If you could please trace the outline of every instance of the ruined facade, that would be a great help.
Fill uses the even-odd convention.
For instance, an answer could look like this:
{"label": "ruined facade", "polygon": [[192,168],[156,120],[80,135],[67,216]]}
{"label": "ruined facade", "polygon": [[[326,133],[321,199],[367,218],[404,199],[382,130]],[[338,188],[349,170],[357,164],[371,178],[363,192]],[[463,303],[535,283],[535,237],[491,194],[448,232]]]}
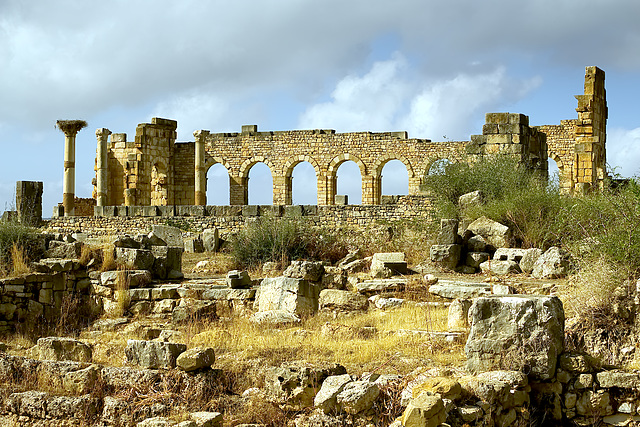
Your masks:
{"label": "ruined facade", "polygon": [[607,111],[603,72],[595,67],[586,67],[584,95],[578,95],[578,119],[562,121],[560,125],[530,127],[528,117],[522,114],[488,113],[482,135],[473,135],[470,141],[435,142],[424,139],[409,138],[406,132],[371,132],[337,133],[333,130],[258,131],[256,125],[244,126],[239,133],[213,133],[207,130],[194,131],[194,142],[176,142],[177,121],[153,117],[151,123],[138,124],[134,141],[127,141],[127,134],[115,133],[103,128],[96,131],[98,143],[94,195],[98,206],[137,206],[206,205],[207,170],[215,164],[221,163],[229,171],[230,205],[246,205],[248,201],[248,179],[250,169],[259,161],[269,166],[273,179],[273,205],[292,205],[292,175],[294,167],[301,162],[309,162],[314,168],[317,180],[318,205],[334,205],[336,200],[337,170],[342,163],[352,160],[359,166],[362,179],[362,205],[379,205],[382,199],[382,168],[391,160],[400,160],[407,167],[410,196],[419,195],[421,181],[435,161],[442,159],[472,161],[482,156],[499,154],[512,156],[532,168],[546,173],[548,156],[556,161],[560,170],[560,186],[567,192],[585,192],[590,186],[601,187],[605,174],[605,147]]}

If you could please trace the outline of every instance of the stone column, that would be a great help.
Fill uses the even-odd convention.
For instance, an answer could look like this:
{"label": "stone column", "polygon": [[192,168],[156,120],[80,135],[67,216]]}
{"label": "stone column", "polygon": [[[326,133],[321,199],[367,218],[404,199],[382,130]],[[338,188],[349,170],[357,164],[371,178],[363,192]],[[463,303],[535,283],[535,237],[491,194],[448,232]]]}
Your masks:
{"label": "stone column", "polygon": [[289,195],[291,195],[291,186],[292,182],[291,177],[281,176],[276,175],[272,176],[273,188],[273,205],[291,205],[291,199],[287,204],[287,183],[289,186]]}
{"label": "stone column", "polygon": [[205,159],[205,138],[209,135],[209,131],[203,130],[198,130],[193,133],[195,140],[195,205],[202,206],[206,206],[206,182]]}
{"label": "stone column", "polygon": [[75,185],[75,138],[77,133],[83,128],[87,126],[86,121],[80,120],[57,120],[56,125],[65,135],[64,169],[63,186],[63,203],[65,216],[74,216]]}
{"label": "stone column", "polygon": [[97,206],[106,206],[108,202],[108,138],[111,132],[108,128],[100,128],[96,130],[97,145],[96,158],[96,167],[97,171],[96,182],[96,202]]}
{"label": "stone column", "polygon": [[375,198],[376,194],[375,185],[375,177],[370,175],[366,175],[362,177],[362,205],[371,205],[376,204]]}

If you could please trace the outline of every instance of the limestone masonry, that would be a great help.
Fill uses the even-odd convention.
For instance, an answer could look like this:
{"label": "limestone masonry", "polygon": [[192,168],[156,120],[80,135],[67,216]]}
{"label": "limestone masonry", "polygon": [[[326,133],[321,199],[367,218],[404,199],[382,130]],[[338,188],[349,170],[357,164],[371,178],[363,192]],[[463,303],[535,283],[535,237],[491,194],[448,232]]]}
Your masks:
{"label": "limestone masonry", "polygon": [[[301,162],[309,162],[315,170],[317,181],[318,206],[336,205],[337,170],[344,161],[354,161],[360,169],[362,180],[362,205],[382,205],[382,169],[389,160],[400,160],[408,168],[409,196],[422,195],[420,188],[423,178],[437,161],[473,161],[484,156],[497,154],[515,157],[529,167],[546,173],[548,157],[554,159],[559,167],[561,188],[568,193],[582,193],[593,187],[601,187],[606,174],[606,131],[607,109],[603,71],[592,65],[586,68],[584,94],[578,96],[577,119],[563,121],[558,125],[530,126],[528,115],[506,113],[487,113],[482,135],[472,135],[469,141],[434,142],[426,139],[409,138],[406,132],[370,132],[338,133],[328,129],[259,132],[256,125],[243,126],[239,133],[213,133],[208,130],[195,130],[193,142],[176,142],[177,121],[154,117],[150,123],[138,124],[134,140],[127,140],[127,135],[101,128],[96,131],[97,149],[93,198],[96,204],[95,216],[110,216],[113,211],[104,207],[206,206],[207,170],[219,162],[228,170],[230,185],[230,205],[248,205],[248,171],[259,161],[269,166],[273,179],[273,205],[292,205],[292,175],[294,167]],[[73,182],[65,188],[65,207],[71,206]],[[74,163],[72,153],[65,153],[65,168]],[[119,215],[132,215],[135,210],[121,209]],[[64,216],[74,216],[73,210],[65,212]]]}

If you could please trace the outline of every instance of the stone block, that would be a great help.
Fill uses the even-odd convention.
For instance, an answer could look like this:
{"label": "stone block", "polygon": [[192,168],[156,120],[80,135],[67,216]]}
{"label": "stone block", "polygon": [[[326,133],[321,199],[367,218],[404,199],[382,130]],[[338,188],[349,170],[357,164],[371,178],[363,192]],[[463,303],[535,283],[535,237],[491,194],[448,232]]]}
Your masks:
{"label": "stone block", "polygon": [[16,186],[16,209],[18,220],[22,225],[34,227],[39,227],[42,220],[42,203],[43,183],[36,181],[17,181]]}
{"label": "stone block", "polygon": [[510,119],[509,118],[509,113],[486,113],[485,116],[485,123],[488,124],[504,124],[509,123]]}
{"label": "stone block", "polygon": [[498,248],[494,254],[493,260],[498,260],[507,261],[505,260],[513,261],[519,263],[526,253],[527,249],[513,248]]}
{"label": "stone block", "polygon": [[55,337],[47,337],[38,339],[36,346],[30,349],[30,353],[41,360],[65,361],[66,360],[78,362],[91,362],[92,358],[92,350],[91,346],[83,342],[71,338]]}
{"label": "stone block", "polygon": [[146,369],[167,369],[175,367],[178,356],[188,348],[183,344],[165,342],[135,340],[128,340],[125,352],[128,363]]}
{"label": "stone block", "polygon": [[207,212],[205,206],[191,205],[180,205],[176,207],[176,212],[177,216],[201,217],[206,216]]}
{"label": "stone block", "polygon": [[517,274],[521,272],[521,271],[517,263],[514,261],[504,260],[506,261],[498,260],[487,260],[479,265],[483,273],[489,273],[501,276],[509,274]]}
{"label": "stone block", "polygon": [[242,206],[242,216],[245,217],[255,217],[259,215],[259,206],[257,205],[246,205]]}
{"label": "stone block", "polygon": [[278,217],[282,216],[282,214],[283,210],[281,205],[260,205],[259,208],[259,212],[261,216]]}
{"label": "stone block", "polygon": [[458,225],[459,223],[457,219],[441,219],[440,224],[440,229],[436,241],[438,245],[451,245],[460,243],[460,237],[458,234]]}
{"label": "stone block", "polygon": [[186,372],[190,372],[205,368],[209,368],[215,361],[215,353],[214,349],[209,347],[203,348],[197,347],[187,350],[179,355],[176,361],[177,367]]}
{"label": "stone block", "polygon": [[175,206],[171,205],[167,206],[158,206],[159,216],[164,217],[172,217],[176,216],[176,213]]}
{"label": "stone block", "polygon": [[379,277],[379,272],[387,268],[392,274],[407,274],[407,266],[406,257],[403,252],[393,252],[391,253],[375,253],[372,258],[370,269],[372,277]]}
{"label": "stone block", "polygon": [[288,217],[300,217],[304,215],[304,210],[302,206],[300,205],[294,205],[290,206],[284,206],[283,209],[283,216]]}
{"label": "stone block", "polygon": [[201,253],[205,251],[204,245],[202,240],[199,236],[194,238],[190,238],[185,240],[184,243],[184,251],[187,253]]}
{"label": "stone block", "polygon": [[335,195],[335,199],[334,201],[335,205],[345,205],[343,206],[349,205],[349,200],[348,195]]}
{"label": "stone block", "polygon": [[385,292],[401,292],[405,290],[407,281],[404,279],[376,279],[372,280],[369,280],[357,283],[355,287],[358,292],[365,295],[372,295]]}
{"label": "stone block", "polygon": [[535,263],[532,270],[532,276],[536,278],[543,279],[562,278],[566,276],[570,269],[570,265],[569,253],[565,250],[558,247],[551,247],[538,258]]}
{"label": "stone block", "polygon": [[523,272],[529,274],[533,271],[535,264],[540,257],[543,253],[542,249],[534,248],[529,248],[531,249],[526,249],[524,254],[519,262],[519,266]]}
{"label": "stone block", "polygon": [[144,249],[122,248],[118,246],[115,250],[115,261],[117,265],[133,270],[151,270],[154,264],[154,256],[152,251]]}
{"label": "stone block", "polygon": [[218,412],[194,412],[189,415],[195,424],[195,427],[223,427],[223,414]]}
{"label": "stone block", "polygon": [[313,282],[317,282],[321,280],[325,270],[323,265],[321,262],[303,261],[293,261],[283,273],[283,276],[293,278],[301,279]]}
{"label": "stone block", "polygon": [[251,279],[247,271],[233,270],[227,273],[226,278],[226,283],[229,288],[236,289],[245,289],[251,287]]}
{"label": "stone block", "polygon": [[152,253],[155,258],[152,271],[155,276],[161,278],[169,278],[172,272],[182,273],[182,259],[183,247],[164,246],[153,246],[151,250]]}
{"label": "stone block", "polygon": [[142,211],[141,215],[145,217],[154,217],[159,216],[159,213],[158,206],[144,206],[142,210]]}
{"label": "stone block", "polygon": [[475,300],[469,312],[470,332],[465,348],[468,370],[473,374],[493,370],[500,367],[512,370],[527,370],[532,378],[546,380],[555,377],[558,356],[563,352],[564,338],[564,313],[561,301],[556,297],[542,296],[512,295],[510,296],[490,296],[480,297]]}
{"label": "stone block", "polygon": [[325,289],[320,292],[319,299],[319,307],[324,310],[347,311],[363,311],[368,309],[369,301],[365,295],[344,290],[329,289]]}
{"label": "stone block", "polygon": [[217,228],[207,229],[203,231],[201,236],[203,243],[205,251],[210,252],[216,252],[219,248],[219,232]]}
{"label": "stone block", "polygon": [[318,307],[319,290],[317,286],[305,280],[285,277],[264,278],[256,295],[256,304],[258,311],[283,310],[299,315],[311,314],[317,311]]}
{"label": "stone block", "polygon": [[471,223],[467,228],[469,230],[475,234],[484,237],[492,250],[503,247],[509,247],[512,240],[512,233],[509,227],[492,220],[486,217],[481,217]]}
{"label": "stone block", "polygon": [[429,292],[440,297],[450,299],[468,299],[491,294],[491,286],[485,283],[475,283],[461,282],[450,280],[445,280],[441,279],[435,284],[429,286]]}
{"label": "stone block", "polygon": [[153,225],[150,233],[148,237],[151,239],[155,236],[159,238],[166,243],[167,246],[183,247],[184,243],[182,235],[182,230],[176,227],[165,225]]}
{"label": "stone block", "polygon": [[456,268],[460,261],[462,246],[455,244],[450,245],[435,245],[431,246],[430,251],[430,257],[431,261],[439,264],[444,268],[452,270]]}

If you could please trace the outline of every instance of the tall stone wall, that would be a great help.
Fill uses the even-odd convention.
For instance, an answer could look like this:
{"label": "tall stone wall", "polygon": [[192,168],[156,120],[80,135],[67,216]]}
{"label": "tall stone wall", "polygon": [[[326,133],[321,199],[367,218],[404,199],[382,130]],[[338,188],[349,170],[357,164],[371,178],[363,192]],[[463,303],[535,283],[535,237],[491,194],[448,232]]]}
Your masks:
{"label": "tall stone wall", "polygon": [[[443,159],[454,161],[471,161],[486,155],[510,155],[532,168],[546,173],[548,156],[556,161],[561,171],[560,184],[564,191],[582,193],[592,187],[602,187],[605,176],[606,152],[605,148],[607,111],[604,72],[596,67],[586,67],[584,93],[578,96],[578,119],[562,121],[560,125],[529,126],[529,117],[522,114],[489,113],[481,135],[473,135],[470,141],[454,141],[436,142],[426,139],[408,138],[407,132],[366,132],[340,133],[327,129],[260,132],[256,125],[246,125],[237,133],[213,133],[208,130],[194,131],[195,142],[175,143],[177,121],[159,118],[137,126],[135,141],[126,141],[126,134],[112,134],[108,148],[107,186],[98,192],[107,201],[100,206],[137,206],[206,205],[207,170],[215,164],[222,164],[229,173],[230,205],[248,205],[248,174],[255,163],[262,162],[269,167],[273,180],[273,205],[292,205],[292,176],[294,168],[303,161],[313,165],[317,180],[317,205],[323,206],[336,204],[338,167],[346,161],[355,161],[361,172],[363,205],[380,205],[382,200],[382,168],[391,160],[400,160],[407,169],[410,195],[419,195],[422,180],[434,162]],[[98,147],[103,147],[101,140],[110,130],[98,129]]]}
{"label": "tall stone wall", "polygon": [[312,226],[325,226],[333,228],[347,228],[361,232],[366,232],[380,225],[390,225],[407,221],[421,221],[431,219],[432,211],[431,197],[423,196],[401,196],[396,204],[378,205],[284,206],[259,206],[255,205],[235,206],[169,206],[159,207],[125,206],[98,208],[94,217],[61,217],[52,219],[46,224],[45,231],[53,233],[85,233],[91,237],[144,233],[148,233],[153,225],[165,224],[178,226],[186,230],[197,232],[210,228],[218,228],[221,234],[235,233],[243,227],[245,223],[261,216],[290,217],[300,217]]}
{"label": "tall stone wall", "polygon": [[602,188],[606,177],[606,125],[608,114],[605,86],[605,72],[593,65],[585,69],[584,94],[575,96],[578,102],[577,112],[579,117],[574,120],[563,120],[560,125],[545,125],[537,128],[547,135],[548,153],[549,157],[556,161],[560,172],[560,186],[565,192],[581,194],[592,188]]}

